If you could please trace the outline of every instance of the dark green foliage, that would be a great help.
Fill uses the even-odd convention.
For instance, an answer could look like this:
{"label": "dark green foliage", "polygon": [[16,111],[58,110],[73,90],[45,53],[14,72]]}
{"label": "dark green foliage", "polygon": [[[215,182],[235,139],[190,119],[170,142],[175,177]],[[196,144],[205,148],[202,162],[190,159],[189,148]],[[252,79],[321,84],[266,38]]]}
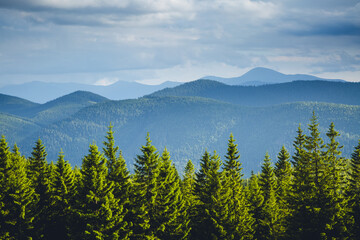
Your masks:
{"label": "dark green foliage", "polygon": [[75,178],[75,174],[71,168],[70,164],[64,160],[64,156],[62,152],[60,152],[54,171],[53,188],[53,192],[51,198],[51,203],[49,211],[49,221],[47,224],[47,228],[46,235],[48,239],[69,239],[71,235],[72,222],[74,217],[73,212],[74,212],[75,198],[77,192],[77,188]]}
{"label": "dark green foliage", "polygon": [[331,123],[327,133],[326,134],[329,141],[326,145],[326,152],[324,157],[327,167],[325,188],[326,186],[326,193],[328,196],[327,209],[329,216],[329,220],[326,229],[326,234],[329,239],[345,239],[347,235],[346,223],[348,222],[348,218],[345,207],[346,205],[344,194],[345,189],[346,185],[345,179],[346,169],[346,163],[345,159],[341,155],[341,149],[343,148],[336,139],[340,134],[336,131],[334,127],[334,123]]}
{"label": "dark green foliage", "polygon": [[113,185],[106,180],[107,171],[106,164],[106,160],[98,150],[98,147],[94,144],[90,145],[89,154],[84,157],[81,172],[82,177],[77,202],[78,208],[76,211],[79,217],[79,226],[76,230],[76,239],[117,239],[119,236],[118,232],[122,230],[123,217],[122,213],[123,209],[118,204],[119,200],[113,197]]}
{"label": "dark green foliage", "polygon": [[158,188],[158,192],[156,202],[156,215],[154,221],[154,225],[157,226],[156,236],[160,239],[187,239],[189,232],[189,218],[187,215],[186,203],[181,191],[180,182],[177,171],[170,158],[169,152],[165,148],[160,159],[159,168],[159,175],[157,180]]}
{"label": "dark green foliage", "polygon": [[356,146],[352,155],[350,166],[349,179],[348,184],[347,195],[349,203],[350,214],[352,219],[352,222],[350,226],[350,232],[351,238],[355,238],[360,236],[360,139],[358,145]]}
{"label": "dark green foliage", "polygon": [[359,227],[360,217],[360,140],[355,149],[349,165],[341,155],[342,147],[338,141],[339,134],[332,122],[326,134],[328,140],[325,145],[320,135],[317,118],[314,113],[308,126],[309,134],[305,135],[299,125],[294,144],[293,169],[289,161],[290,155],[284,145],[278,155],[278,160],[273,169],[269,155],[265,155],[260,174],[251,174],[250,179],[242,179],[242,169],[239,152],[232,133],[228,141],[228,148],[223,169],[221,159],[215,152],[211,156],[206,150],[200,161],[200,170],[196,172],[190,159],[186,165],[182,181],[166,147],[160,157],[148,134],[145,143],[136,159],[135,174],[129,174],[121,151],[116,147],[111,124],[109,127],[103,149],[106,156],[102,155],[95,144],[90,145],[89,152],[83,159],[82,167],[73,170],[61,151],[56,163],[47,164],[45,147],[40,139],[36,143],[32,153],[28,160],[21,156],[17,145],[11,153],[4,136],[0,141],[0,239],[7,239],[177,239],[353,239],[357,239],[360,233]]}
{"label": "dark green foliage", "polygon": [[31,214],[31,205],[33,201],[34,190],[31,186],[26,174],[26,163],[24,158],[20,156],[20,154],[16,145],[14,147],[14,153],[10,152],[10,148],[8,147],[4,136],[1,137],[0,144],[0,239],[25,239],[31,236],[30,230],[32,225],[31,224],[33,218]]}
{"label": "dark green foliage", "polygon": [[137,156],[135,165],[134,186],[134,195],[132,201],[133,215],[132,219],[133,225],[133,235],[132,239],[154,239],[159,226],[156,224],[155,220],[158,213],[157,208],[158,187],[159,165],[159,155],[155,147],[151,143],[149,134],[147,134],[145,147],[143,145],[141,149],[142,155]]}
{"label": "dark green foliage", "polygon": [[229,192],[227,187],[223,187],[224,179],[224,175],[220,170],[221,162],[220,158],[216,153],[216,151],[212,157],[206,150],[200,162],[200,169],[198,173],[196,173],[196,179],[194,193],[197,199],[196,211],[196,215],[193,217],[192,222],[191,239],[223,239],[227,236],[226,228],[229,212],[228,205],[226,204],[229,197]]}
{"label": "dark green foliage", "polygon": [[122,209],[122,216],[123,220],[122,223],[122,227],[118,234],[120,239],[126,239],[131,235],[130,228],[130,223],[126,222],[129,220],[127,218],[130,204],[129,200],[130,196],[130,186],[131,188],[129,172],[126,166],[125,160],[122,155],[122,151],[117,158],[117,152],[119,149],[115,144],[112,130],[113,126],[110,124],[108,132],[106,138],[108,140],[102,143],[106,146],[103,150],[107,159],[107,166],[108,170],[107,179],[113,186],[113,193],[114,197],[118,200],[119,208]]}
{"label": "dark green foliage", "polygon": [[259,177],[259,184],[262,196],[263,196],[262,213],[260,219],[260,225],[258,229],[261,239],[277,239],[281,237],[284,231],[283,227],[280,221],[283,217],[280,212],[276,197],[276,181],[273,167],[271,165],[271,160],[267,152],[262,166],[262,170]]}
{"label": "dark green foliage", "polygon": [[53,168],[49,166],[46,160],[47,153],[46,152],[45,147],[42,143],[41,139],[38,139],[34,148],[33,149],[32,155],[29,159],[28,168],[28,176],[35,191],[35,206],[33,210],[35,215],[34,224],[34,236],[39,239],[42,238],[46,238],[44,229],[45,225],[48,221],[48,209],[51,203],[50,201],[52,193],[52,186]]}
{"label": "dark green foliage", "polygon": [[237,144],[235,144],[235,140],[231,133],[228,143],[228,151],[225,157],[226,159],[224,165],[224,175],[225,173],[224,187],[228,188],[229,194],[229,198],[227,203],[229,211],[229,217],[228,222],[226,228],[227,234],[226,239],[248,239],[252,238],[253,231],[252,226],[254,221],[249,212],[245,196],[242,180],[243,175],[241,171],[242,170],[240,161],[239,160],[240,156],[237,148]]}
{"label": "dark green foliage", "polygon": [[14,239],[25,239],[29,238],[32,226],[33,219],[32,206],[34,203],[34,190],[31,186],[30,180],[27,177],[26,171],[26,167],[27,163],[25,158],[20,155],[18,147],[15,145],[13,149],[11,174],[9,180],[9,193],[10,201],[8,206],[10,210],[9,215],[7,219],[7,227],[10,232],[10,236]]}
{"label": "dark green foliage", "polygon": [[252,227],[254,230],[254,236],[253,234],[254,239],[262,239],[263,235],[262,231],[263,227],[262,224],[264,223],[262,222],[263,216],[263,210],[264,198],[261,191],[259,184],[259,177],[252,172],[246,191],[246,196],[249,203],[249,212],[254,220]]}

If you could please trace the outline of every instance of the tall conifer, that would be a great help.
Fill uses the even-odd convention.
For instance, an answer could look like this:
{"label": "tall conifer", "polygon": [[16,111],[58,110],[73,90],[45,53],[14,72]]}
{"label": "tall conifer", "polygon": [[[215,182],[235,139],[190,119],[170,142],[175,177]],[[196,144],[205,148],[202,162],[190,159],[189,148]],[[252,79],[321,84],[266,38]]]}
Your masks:
{"label": "tall conifer", "polygon": [[227,187],[230,195],[229,202],[228,200],[229,216],[228,223],[226,227],[227,233],[227,239],[248,239],[252,238],[253,228],[252,230],[252,225],[254,221],[249,213],[249,212],[245,197],[242,180],[242,172],[241,164],[239,160],[240,156],[236,145],[232,133],[228,141],[228,145],[227,154],[225,155],[224,172],[225,176],[224,187]]}
{"label": "tall conifer", "polygon": [[98,150],[98,147],[94,144],[90,145],[89,153],[83,160],[81,172],[82,178],[78,198],[78,208],[77,212],[81,223],[80,228],[78,231],[79,235],[75,238],[82,239],[118,239],[123,220],[122,209],[119,209],[118,204],[118,200],[114,198],[112,184],[105,179],[108,171],[106,167],[106,160]]}
{"label": "tall conifer", "polygon": [[107,159],[107,164],[108,170],[107,179],[113,186],[113,194],[115,198],[119,201],[119,208],[122,209],[123,220],[121,224],[121,230],[119,230],[119,235],[121,239],[127,239],[131,234],[130,227],[131,223],[128,223],[129,214],[128,213],[130,200],[129,202],[130,193],[131,189],[129,172],[127,168],[126,163],[121,151],[120,152],[117,158],[117,151],[120,149],[115,144],[112,127],[111,123],[106,136],[107,141],[102,142],[105,146],[103,150]]}
{"label": "tall conifer", "polygon": [[229,193],[228,188],[223,188],[224,176],[220,170],[221,162],[220,158],[215,152],[212,157],[206,150],[200,162],[200,169],[198,173],[196,173],[196,179],[194,192],[198,200],[196,208],[196,214],[192,220],[192,224],[191,239],[223,239],[227,236],[226,227],[229,211],[227,201],[229,197]]}
{"label": "tall conifer", "polygon": [[170,158],[169,152],[165,148],[160,159],[159,169],[158,184],[157,207],[157,213],[154,220],[157,229],[156,236],[160,239],[186,239],[189,232],[189,219],[187,216],[185,201],[181,192],[180,184],[180,180],[178,176],[177,171]]}
{"label": "tall conifer", "polygon": [[40,137],[36,142],[36,144],[29,158],[28,169],[28,175],[31,181],[33,187],[35,191],[35,208],[32,212],[36,213],[34,221],[34,233],[37,239],[45,238],[44,232],[46,225],[48,222],[48,209],[51,203],[50,200],[52,192],[51,169],[48,164],[46,160],[47,155],[45,147],[42,143]]}
{"label": "tall conifer", "polygon": [[155,239],[157,228],[155,222],[154,222],[156,214],[158,189],[159,163],[159,155],[156,149],[152,144],[148,132],[146,139],[146,144],[141,149],[142,155],[138,155],[135,161],[134,190],[132,210],[133,234],[132,239]]}
{"label": "tall conifer", "polygon": [[271,160],[267,152],[266,153],[259,179],[259,183],[260,187],[264,200],[262,208],[263,215],[261,221],[262,228],[260,228],[262,236],[262,239],[277,239],[282,236],[284,231],[280,221],[283,216],[280,215],[279,207],[276,200],[276,183],[274,171],[273,167],[271,165]]}
{"label": "tall conifer", "polygon": [[[47,229],[46,233],[47,239],[69,239],[71,235],[72,225],[72,221],[74,217],[73,212],[74,212],[75,198],[77,191],[75,183],[75,174],[71,168],[70,164],[64,160],[64,156],[62,150],[58,157],[55,167],[54,172],[54,176],[53,193],[51,197],[51,204],[49,216],[49,221],[47,225]],[[72,229],[75,231],[77,229]]]}
{"label": "tall conifer", "polygon": [[355,148],[353,154],[352,152],[350,167],[349,178],[348,182],[347,195],[349,203],[349,212],[352,218],[352,223],[350,226],[350,234],[353,239],[357,238],[360,234],[360,139],[358,144]]}

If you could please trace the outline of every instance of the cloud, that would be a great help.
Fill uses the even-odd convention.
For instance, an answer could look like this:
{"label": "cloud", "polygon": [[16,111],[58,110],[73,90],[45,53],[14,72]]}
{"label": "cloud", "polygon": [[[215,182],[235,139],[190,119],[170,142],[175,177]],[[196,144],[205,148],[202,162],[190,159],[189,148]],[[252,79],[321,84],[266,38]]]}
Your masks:
{"label": "cloud", "polygon": [[103,86],[108,86],[118,81],[120,79],[116,78],[104,78],[97,80],[94,84],[94,85]]}
{"label": "cloud", "polygon": [[[301,71],[305,73],[328,71],[349,71],[358,69],[360,64],[356,56],[360,54],[358,44],[360,40],[360,2],[353,0],[342,1],[334,0],[293,0],[155,0],[81,0],[77,1],[65,0],[0,0],[0,66],[0,81],[10,74],[72,74],[78,73],[101,74],[95,78],[91,78],[92,82],[119,77],[107,73],[119,71],[130,71],[133,80],[150,79],[162,79],[171,78],[171,71],[177,75],[184,74],[183,78],[194,79],[202,73],[205,75],[224,74],[224,70],[211,73],[215,69],[224,68],[247,69],[258,66],[265,66],[286,72]],[[146,74],[136,75],[133,71],[150,73],[151,77]],[[161,69],[161,78],[156,77]]]}

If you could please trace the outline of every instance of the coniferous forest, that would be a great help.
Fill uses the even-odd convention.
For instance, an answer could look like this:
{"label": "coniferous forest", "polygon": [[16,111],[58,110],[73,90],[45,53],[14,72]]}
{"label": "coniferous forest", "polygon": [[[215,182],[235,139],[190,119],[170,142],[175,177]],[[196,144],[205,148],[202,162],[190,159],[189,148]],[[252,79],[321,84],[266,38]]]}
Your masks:
{"label": "coniferous forest", "polygon": [[233,135],[229,136],[227,154],[221,157],[215,152],[204,151],[197,170],[189,159],[183,174],[179,175],[166,148],[159,151],[154,147],[148,134],[144,145],[140,148],[141,152],[135,159],[134,172],[130,174],[121,151],[115,142],[111,124],[101,146],[91,144],[87,153],[84,153],[81,166],[71,167],[64,153],[60,151],[57,161],[48,163],[46,149],[40,139],[36,142],[31,155],[27,158],[23,156],[17,146],[9,146],[3,135],[0,142],[0,239],[161,239],[165,240],[176,239],[204,240],[215,239],[358,239],[360,235],[360,142],[354,149],[350,160],[341,156],[342,145],[336,140],[339,135],[333,123],[329,124],[325,140],[320,137],[317,118],[314,113],[307,126],[299,126],[293,141],[293,153],[292,157],[284,146],[273,159],[265,152],[260,173],[252,173],[248,180],[243,177],[241,163],[241,146],[237,145]]}

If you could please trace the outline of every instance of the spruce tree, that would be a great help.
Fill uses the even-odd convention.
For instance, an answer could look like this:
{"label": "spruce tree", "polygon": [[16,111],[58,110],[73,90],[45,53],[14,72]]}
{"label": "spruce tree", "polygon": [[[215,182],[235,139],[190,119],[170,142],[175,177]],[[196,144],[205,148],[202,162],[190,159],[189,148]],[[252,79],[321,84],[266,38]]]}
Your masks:
{"label": "spruce tree", "polygon": [[54,186],[53,193],[51,197],[51,201],[49,217],[49,221],[46,228],[45,234],[47,237],[47,239],[69,239],[71,235],[73,215],[75,202],[75,198],[77,191],[75,183],[75,174],[71,168],[70,164],[64,160],[64,156],[62,150],[59,155],[55,166],[54,173]]}
{"label": "spruce tree", "polygon": [[156,215],[158,188],[159,164],[159,155],[156,149],[152,144],[148,132],[146,139],[146,144],[141,149],[142,155],[137,155],[135,162],[134,189],[132,199],[133,204],[132,207],[131,220],[133,224],[133,235],[130,239],[156,239],[157,226],[154,221]]}
{"label": "spruce tree", "polygon": [[181,192],[180,181],[177,171],[170,158],[169,152],[165,148],[160,159],[158,182],[158,190],[156,211],[157,211],[154,221],[155,226],[157,226],[156,236],[160,239],[186,239],[189,232],[189,219],[187,214],[185,201]]}
{"label": "spruce tree", "polygon": [[246,202],[242,179],[242,172],[241,164],[239,160],[240,156],[236,145],[232,133],[228,141],[228,146],[225,163],[224,162],[225,185],[228,189],[230,196],[228,204],[229,211],[229,215],[228,224],[226,227],[227,233],[227,239],[248,239],[252,238],[253,228],[252,230],[252,225],[254,221],[248,211],[248,207]]}
{"label": "spruce tree", "polygon": [[286,220],[290,212],[288,204],[289,199],[288,195],[290,192],[291,182],[292,170],[290,160],[290,155],[283,145],[278,155],[278,160],[275,164],[274,172],[276,177],[276,194],[277,204],[280,213],[281,219],[279,219],[284,234],[286,226]]}
{"label": "spruce tree", "polygon": [[314,181],[313,196],[310,203],[310,207],[313,211],[312,216],[314,222],[313,227],[314,231],[315,231],[313,236],[320,238],[326,237],[326,230],[331,223],[329,211],[329,202],[331,201],[330,197],[328,193],[328,177],[327,170],[328,172],[326,161],[326,152],[324,143],[321,137],[318,128],[319,124],[316,116],[313,111],[313,115],[308,126],[309,134],[306,138],[305,148],[306,150],[306,157],[310,159],[312,176],[313,176],[312,180]]}
{"label": "spruce tree", "polygon": [[[188,161],[185,167],[184,172],[183,178],[181,182],[181,189],[183,197],[185,203],[188,220],[190,220],[194,218],[196,212],[196,208],[197,202],[195,194],[194,196],[195,178],[195,169],[193,164],[191,160],[188,160]],[[191,232],[192,224],[191,220],[188,226]]]}
{"label": "spruce tree", "polygon": [[352,221],[349,227],[350,235],[351,239],[355,239],[360,236],[360,139],[358,144],[355,148],[351,156],[350,170],[349,175],[348,186],[347,191],[347,195],[349,206],[349,213],[352,219]]}
{"label": "spruce tree", "polygon": [[262,239],[277,239],[282,236],[284,230],[280,220],[283,216],[280,215],[279,207],[276,200],[276,183],[274,171],[273,167],[271,165],[271,160],[267,152],[266,153],[259,179],[259,183],[260,187],[264,200],[262,207],[262,211],[263,215],[262,215],[260,232],[261,232]]}
{"label": "spruce tree", "polygon": [[31,212],[33,201],[34,194],[34,190],[31,186],[30,180],[27,178],[26,169],[26,159],[20,155],[19,149],[15,143],[13,150],[12,157],[12,163],[11,174],[9,180],[9,192],[10,204],[8,205],[9,209],[9,215],[7,221],[7,228],[9,229],[12,239],[27,239],[31,238],[31,233],[33,217],[33,213]]}
{"label": "spruce tree", "polygon": [[47,237],[44,234],[45,228],[48,222],[48,209],[51,203],[50,201],[52,192],[52,181],[51,183],[52,174],[51,169],[47,163],[46,158],[47,154],[45,148],[40,138],[39,137],[29,159],[28,165],[28,176],[30,180],[35,191],[35,207],[32,211],[36,214],[34,221],[34,232],[35,238],[39,239]]}
{"label": "spruce tree", "polygon": [[10,202],[9,195],[10,185],[9,181],[12,174],[11,169],[12,162],[10,149],[6,141],[5,136],[2,136],[0,142],[0,238],[3,239],[10,238],[10,234],[7,225],[6,220],[9,214],[9,206]]}
{"label": "spruce tree", "polygon": [[118,200],[114,198],[112,184],[107,181],[106,178],[108,170],[106,166],[106,160],[98,150],[98,148],[95,144],[91,144],[89,150],[89,154],[84,157],[81,170],[81,182],[79,190],[79,194],[77,198],[78,202],[78,209],[76,210],[80,223],[78,231],[77,239],[118,239],[121,230],[123,219],[122,210],[119,206]]}
{"label": "spruce tree", "polygon": [[130,230],[130,224],[128,223],[129,213],[128,215],[130,201],[129,200],[131,187],[130,183],[130,179],[129,172],[127,168],[126,163],[121,151],[120,152],[118,158],[117,156],[118,146],[115,146],[115,143],[112,128],[114,127],[110,124],[106,137],[107,141],[102,142],[105,146],[103,150],[107,159],[107,164],[108,170],[107,179],[113,186],[113,194],[116,199],[119,200],[119,206],[122,210],[123,220],[121,228],[119,235],[121,239],[125,239],[129,237],[131,233]]}
{"label": "spruce tree", "polygon": [[229,215],[229,211],[227,202],[230,196],[228,189],[223,187],[224,177],[223,173],[220,170],[221,162],[220,158],[215,152],[212,157],[206,150],[200,162],[200,169],[198,173],[196,173],[196,179],[194,193],[197,198],[196,215],[193,217],[192,222],[191,239],[224,239],[227,233],[225,229]]}
{"label": "spruce tree", "polygon": [[330,142],[326,144],[326,150],[325,163],[327,167],[325,174],[326,174],[326,193],[328,201],[326,204],[327,208],[326,210],[329,220],[329,222],[326,227],[326,232],[327,238],[332,239],[342,239],[346,238],[347,234],[346,225],[347,220],[346,207],[346,200],[344,196],[345,186],[345,172],[346,164],[345,159],[341,157],[341,151],[342,146],[336,141],[336,137],[341,135],[335,130],[334,123],[331,123],[328,131],[326,134]]}
{"label": "spruce tree", "polygon": [[248,186],[247,185],[246,192],[246,197],[249,203],[249,212],[254,220],[254,224],[253,222],[252,227],[254,230],[253,239],[262,239],[262,230],[263,208],[264,198],[259,185],[259,178],[256,174],[255,176],[252,170]]}

